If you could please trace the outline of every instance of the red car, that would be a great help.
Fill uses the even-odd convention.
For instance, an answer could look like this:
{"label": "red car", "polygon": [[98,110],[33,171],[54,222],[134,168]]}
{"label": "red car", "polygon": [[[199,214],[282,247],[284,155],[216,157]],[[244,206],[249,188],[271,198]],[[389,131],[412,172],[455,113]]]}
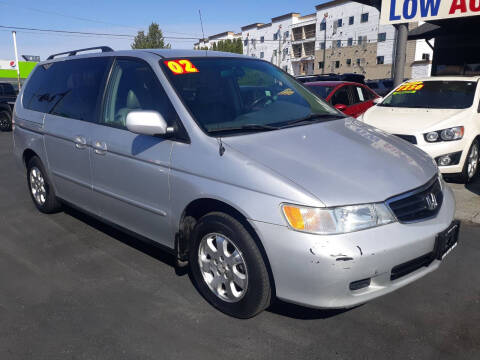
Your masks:
{"label": "red car", "polygon": [[319,81],[313,82],[304,83],[311,91],[328,102],[336,108],[347,115],[354,117],[358,116],[374,105],[373,100],[380,97],[376,93],[367,86],[359,83],[342,81]]}

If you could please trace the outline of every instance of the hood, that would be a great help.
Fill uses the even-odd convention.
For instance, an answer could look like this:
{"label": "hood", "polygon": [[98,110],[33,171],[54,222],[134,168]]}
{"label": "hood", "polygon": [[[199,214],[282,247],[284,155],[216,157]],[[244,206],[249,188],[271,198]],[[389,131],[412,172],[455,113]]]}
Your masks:
{"label": "hood", "polygon": [[398,138],[351,118],[248,135],[222,138],[223,143],[255,161],[272,170],[279,175],[292,181],[315,196],[327,206],[355,204],[383,201],[390,197],[423,185],[436,174],[437,169],[430,157],[416,147]]}
{"label": "hood", "polygon": [[[469,113],[469,109],[446,109],[406,108],[390,107],[374,106],[363,114],[363,121],[368,124],[379,128],[393,134],[413,134],[420,131],[440,130],[446,127],[460,125],[454,122],[458,119]],[[443,125],[444,122],[448,122],[450,124]]]}

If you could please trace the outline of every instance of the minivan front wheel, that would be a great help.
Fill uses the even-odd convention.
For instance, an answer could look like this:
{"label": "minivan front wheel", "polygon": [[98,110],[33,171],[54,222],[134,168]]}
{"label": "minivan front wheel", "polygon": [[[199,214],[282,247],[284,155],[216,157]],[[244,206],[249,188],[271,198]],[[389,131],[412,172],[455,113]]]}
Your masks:
{"label": "minivan front wheel", "polygon": [[31,197],[38,210],[44,213],[52,213],[60,210],[61,206],[56,196],[44,169],[43,165],[38,157],[35,156],[29,160],[27,167],[27,181]]}
{"label": "minivan front wheel", "polygon": [[191,273],[199,291],[209,303],[221,311],[231,316],[242,318],[249,318],[257,314],[269,306],[271,297],[271,287],[268,272],[260,251],[251,235],[239,221],[228,214],[217,212],[213,212],[202,217],[196,225],[192,234],[193,238],[193,247],[189,252]]}

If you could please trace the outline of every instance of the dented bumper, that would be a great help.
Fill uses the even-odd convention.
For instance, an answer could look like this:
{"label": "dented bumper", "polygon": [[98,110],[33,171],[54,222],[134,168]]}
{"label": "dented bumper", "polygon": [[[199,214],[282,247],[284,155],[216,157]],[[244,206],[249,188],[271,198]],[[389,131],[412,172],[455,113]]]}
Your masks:
{"label": "dented bumper", "polygon": [[[410,224],[395,223],[370,229],[347,234],[324,236],[296,232],[286,227],[261,222],[251,221],[257,231],[265,248],[272,269],[277,297],[283,300],[311,307],[324,308],[342,308],[355,306],[395,290],[417,279],[438,268],[440,261],[435,260],[396,279],[391,280],[392,268],[433,252],[436,236],[450,225],[454,217],[455,201],[451,189],[447,186],[444,192],[444,200],[441,210],[435,218],[428,220]],[[350,284],[370,278],[369,284],[356,283],[364,286],[358,289]]]}

